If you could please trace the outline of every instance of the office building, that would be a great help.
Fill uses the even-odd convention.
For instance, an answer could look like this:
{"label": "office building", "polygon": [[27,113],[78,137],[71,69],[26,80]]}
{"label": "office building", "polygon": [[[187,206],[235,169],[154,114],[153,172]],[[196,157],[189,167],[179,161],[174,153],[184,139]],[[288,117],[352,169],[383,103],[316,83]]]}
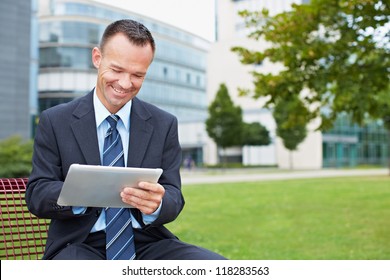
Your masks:
{"label": "office building", "polygon": [[37,40],[36,1],[8,0],[2,0],[0,3],[0,101],[0,140],[17,135],[25,139],[29,139],[32,135],[32,129],[35,116],[37,112],[36,78],[38,69],[37,66],[38,59],[37,54]]}
{"label": "office building", "polygon": [[387,166],[390,160],[389,155],[390,142],[389,133],[384,127],[382,121],[372,121],[363,126],[359,126],[351,122],[347,115],[340,115],[336,121],[333,128],[328,131],[322,133],[322,139],[323,161],[323,167],[352,167],[360,165]]}

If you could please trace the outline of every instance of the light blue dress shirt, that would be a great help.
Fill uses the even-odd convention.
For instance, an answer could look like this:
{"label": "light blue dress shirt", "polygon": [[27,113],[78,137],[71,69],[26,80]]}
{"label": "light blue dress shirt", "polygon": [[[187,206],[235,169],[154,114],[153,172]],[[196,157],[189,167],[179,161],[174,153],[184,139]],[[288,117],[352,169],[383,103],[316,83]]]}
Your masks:
{"label": "light blue dress shirt", "polygon": [[[95,116],[97,128],[97,133],[99,148],[101,162],[103,162],[103,151],[105,135],[110,125],[106,119],[110,114],[110,113],[100,101],[96,94],[96,89],[94,89],[94,93],[93,100],[95,112]],[[130,115],[132,102],[131,100],[123,106],[116,114],[120,117],[120,120],[118,121],[117,128],[121,137],[123,146],[124,153],[125,167],[127,164],[128,146],[129,142],[130,130]],[[97,232],[95,231],[105,230],[106,226],[105,219],[105,211],[102,211],[97,221],[91,230],[91,232]],[[161,203],[159,207],[152,215],[146,215],[142,213],[143,221],[146,225],[151,223],[156,220],[160,212],[161,208]],[[86,207],[73,207],[73,212],[76,214],[80,214],[86,212]],[[133,228],[138,228],[142,227],[132,215],[132,224]]]}

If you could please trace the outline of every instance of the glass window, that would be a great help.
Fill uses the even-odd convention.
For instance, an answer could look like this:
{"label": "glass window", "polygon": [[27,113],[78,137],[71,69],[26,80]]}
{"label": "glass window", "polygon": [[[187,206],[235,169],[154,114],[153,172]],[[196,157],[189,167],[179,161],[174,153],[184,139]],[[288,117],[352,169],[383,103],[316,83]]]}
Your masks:
{"label": "glass window", "polygon": [[73,98],[40,98],[39,101],[39,108],[40,112],[49,108],[55,106],[59,104],[70,102]]}
{"label": "glass window", "polygon": [[91,48],[62,47],[50,47],[48,48],[41,48],[40,53],[39,62],[40,68],[59,67],[79,69],[94,69],[91,59]]}
{"label": "glass window", "polygon": [[97,45],[104,30],[104,26],[98,24],[82,22],[73,21],[71,22],[52,22],[42,23],[40,26],[40,42],[50,42],[67,43],[88,44],[92,44]]}
{"label": "glass window", "polygon": [[168,76],[168,69],[169,68],[165,67],[163,69],[164,78],[167,78]]}

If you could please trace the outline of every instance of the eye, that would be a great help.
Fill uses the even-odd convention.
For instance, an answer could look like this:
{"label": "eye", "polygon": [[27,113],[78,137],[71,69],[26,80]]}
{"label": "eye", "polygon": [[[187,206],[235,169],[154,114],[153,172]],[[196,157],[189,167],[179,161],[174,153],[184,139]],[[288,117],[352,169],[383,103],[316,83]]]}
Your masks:
{"label": "eye", "polygon": [[114,69],[110,69],[115,73],[121,73],[121,70]]}

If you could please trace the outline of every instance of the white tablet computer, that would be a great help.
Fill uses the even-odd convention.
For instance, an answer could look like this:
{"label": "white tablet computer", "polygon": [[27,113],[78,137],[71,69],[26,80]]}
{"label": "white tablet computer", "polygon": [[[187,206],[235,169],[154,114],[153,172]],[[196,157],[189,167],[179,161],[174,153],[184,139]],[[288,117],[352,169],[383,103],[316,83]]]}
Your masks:
{"label": "white tablet computer", "polygon": [[162,173],[162,169],[158,168],[140,168],[120,167],[102,166],[90,165],[72,164],[65,180],[59,197],[57,203],[62,206],[106,207],[122,207],[131,208],[131,206],[121,201],[120,193],[124,185],[135,187],[140,181],[157,182]]}

